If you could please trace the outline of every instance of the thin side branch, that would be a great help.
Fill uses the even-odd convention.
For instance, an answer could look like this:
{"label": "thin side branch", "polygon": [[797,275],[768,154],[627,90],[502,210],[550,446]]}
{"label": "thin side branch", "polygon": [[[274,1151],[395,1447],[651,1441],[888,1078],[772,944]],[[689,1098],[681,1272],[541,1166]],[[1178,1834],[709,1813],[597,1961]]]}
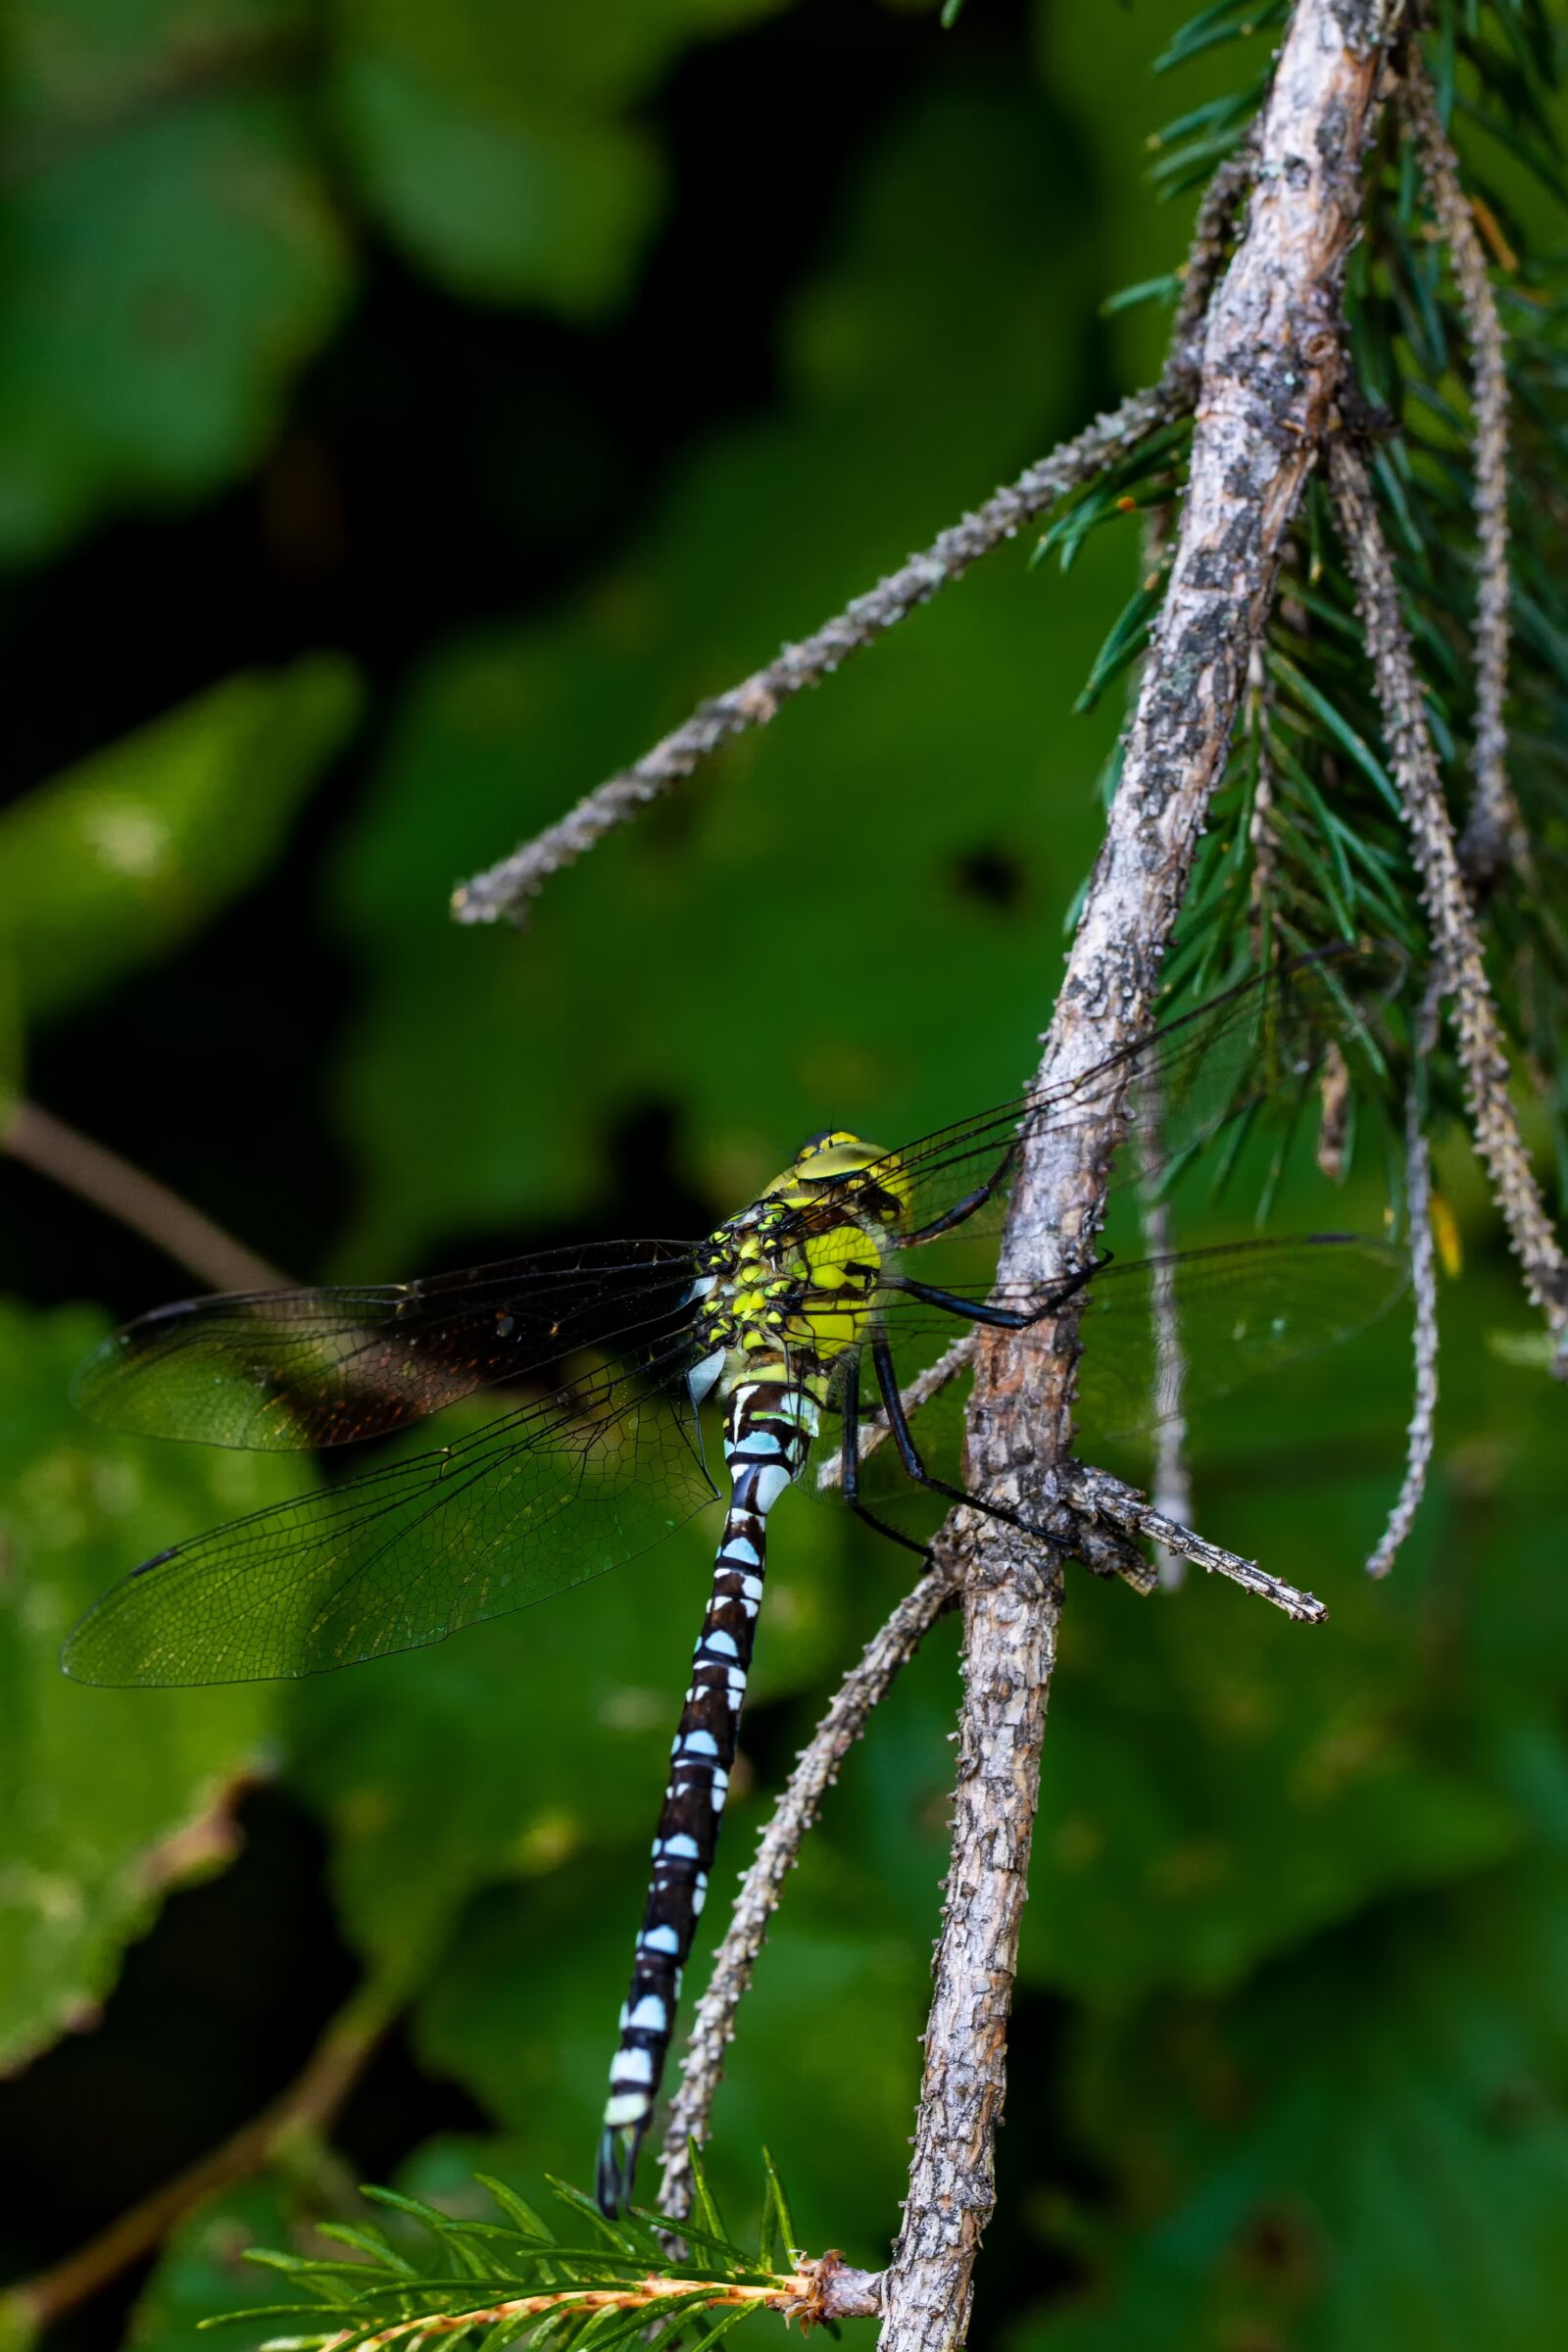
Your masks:
{"label": "thin side branch", "polygon": [[1435,1048],[1444,990],[1442,967],[1434,964],[1417,1020],[1404,1118],[1406,1210],[1409,1232],[1409,1255],[1413,1302],[1414,1394],[1403,1479],[1383,1533],[1366,1565],[1368,1575],[1380,1579],[1388,1574],[1407,1538],[1426,1488],[1434,1445],[1438,1394],[1439,1336],[1435,1241],[1432,1222],[1431,1155],[1427,1134],[1424,1068]]}
{"label": "thin side branch", "polygon": [[[1062,1083],[1146,1034],[1160,969],[1289,531],[1340,378],[1340,270],[1358,218],[1359,164],[1395,10],[1345,0],[1298,0],[1256,139],[1257,172],[1243,241],[1207,313],[1190,477],[1167,596],[1145,673],[1122,773],[1046,1049],[1040,1083]],[[1060,1598],[1059,1574],[1006,1529],[958,1514],[954,1539],[966,1549],[964,1686],[952,1854],[905,2222],[888,2275],[883,2352],[950,2352],[967,2336],[974,2257],[994,2201],[993,2151],[1004,2092],[1005,2038]],[[967,1486],[1020,1507],[1034,1504],[1067,1446],[1075,1334],[1065,1314],[1047,1348],[981,1340],[970,1414]],[[1027,1137],[998,1271],[1002,1281],[1049,1281],[1085,1263],[1100,1215],[1122,1105],[1108,1104],[1105,1120]]]}
{"label": "thin side branch", "polygon": [[1314,1596],[1268,1572],[1254,1562],[1215,1544],[1149,1503],[1138,1491],[1100,1468],[1064,1460],[1058,1472],[1061,1494],[1074,1510],[1092,1518],[1102,1517],[1157,1544],[1161,1549],[1228,1579],[1246,1591],[1268,1601],[1298,1622],[1317,1624],[1327,1621],[1328,1608]]}
{"label": "thin side branch", "polygon": [[[1058,1464],[1050,1492],[1058,1508],[1042,1505],[1042,1522],[1054,1541],[1077,1557],[1099,1522],[1125,1537],[1147,1539],[1174,1556],[1225,1576],[1301,1622],[1324,1622],[1329,1612],[1314,1596],[1270,1574],[1254,1562],[1215,1544],[1111,1474],[1065,1457]],[[901,1391],[901,1401],[910,1417],[944,1386],[975,1362],[974,1335],[966,1335]],[[884,1413],[861,1421],[858,1448],[862,1461],[884,1443],[890,1431]],[[832,1491],[842,1487],[842,1466],[836,1456],[818,1468],[818,1490]],[[1143,1577],[1133,1580],[1149,1591],[1155,1580],[1145,1560]]]}
{"label": "thin side branch", "polygon": [[0,1151],[73,1192],[142,1236],[201,1282],[220,1291],[266,1290],[282,1286],[286,1278],[181,1198],[138,1168],[28,1101],[16,1104],[0,1139]]}
{"label": "thin side branch", "polygon": [[734,2035],[736,2015],[787,1877],[850,1748],[901,1670],[956,1595],[961,1569],[950,1546],[935,1551],[926,1572],[891,1614],[845,1679],[807,1747],[801,1752],[743,1882],[693,2023],[662,2148],[661,2212],[683,2221],[690,2214],[693,2186],[689,2144],[706,2140],[725,2049]]}
{"label": "thin side branch", "polygon": [[1487,976],[1476,922],[1444,795],[1441,774],[1389,552],[1361,458],[1343,433],[1331,443],[1330,476],[1338,522],[1356,588],[1395,779],[1399,790],[1444,987],[1449,996],[1474,1142],[1491,1178],[1528,1292],[1560,1342],[1568,1337],[1568,1265],[1542,1198],[1507,1090],[1508,1067],[1503,1032]]}
{"label": "thin side branch", "polygon": [[1131,396],[1003,488],[806,639],[785,646],[776,658],[735,687],[706,702],[632,765],[615,773],[558,821],[508,858],[454,890],[451,911],[460,923],[523,922],[530,903],[550,876],[567,866],[696,768],[728,740],[771,720],[783,703],[835,671],[846,658],[871,644],[962,574],[981,557],[1016,534],[1070,490],[1092,479],[1192,405],[1195,382],[1192,367],[1177,362],[1154,386]]}
{"label": "thin side branch", "polygon": [[1401,104],[1417,149],[1429,200],[1452,264],[1470,350],[1474,453],[1474,505],[1478,543],[1478,587],[1474,635],[1476,720],[1472,756],[1475,793],[1459,847],[1462,868],[1478,890],[1493,887],[1510,864],[1522,874],[1528,866],[1528,837],[1508,776],[1504,709],[1510,645],[1510,596],[1508,496],[1508,391],[1504,335],[1484,248],[1426,70],[1412,45],[1400,88]]}

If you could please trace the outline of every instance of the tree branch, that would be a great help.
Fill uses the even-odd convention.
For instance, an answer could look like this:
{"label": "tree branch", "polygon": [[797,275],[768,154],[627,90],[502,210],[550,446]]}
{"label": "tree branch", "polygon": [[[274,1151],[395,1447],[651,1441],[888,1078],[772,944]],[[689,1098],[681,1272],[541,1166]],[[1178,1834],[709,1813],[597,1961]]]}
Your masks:
{"label": "tree branch", "polygon": [[[1165,605],[1145,672],[1123,771],[1048,1040],[1040,1083],[1061,1084],[1146,1033],[1157,979],[1289,529],[1340,377],[1339,272],[1357,219],[1358,166],[1395,10],[1338,0],[1298,0],[1257,137],[1257,174],[1243,241],[1207,313],[1189,487]],[[966,1559],[964,1691],[952,1854],[905,2222],[888,2275],[883,2352],[948,2352],[967,2335],[974,2257],[994,2201],[993,2150],[1004,2091],[1005,2038],[1060,1598],[1059,1568],[1004,1527],[958,1514],[953,1533]],[[1053,1348],[982,1340],[969,1420],[967,1484],[1017,1505],[1033,1503],[1066,1449],[1075,1331],[1064,1313]],[[1050,1280],[1084,1263],[1102,1209],[1120,1104],[1103,1119],[1026,1135],[998,1272],[1001,1280]]]}
{"label": "tree branch", "polygon": [[[1508,1097],[1505,1040],[1485,968],[1475,916],[1463,875],[1390,555],[1361,459],[1342,433],[1330,442],[1330,476],[1338,522],[1356,588],[1390,755],[1446,991],[1449,996],[1474,1142],[1489,1174],[1529,1292],[1560,1343],[1568,1340],[1568,1264],[1549,1219]],[[1559,1349],[1559,1370],[1568,1371],[1568,1360]]]}
{"label": "tree branch", "polygon": [[737,686],[706,702],[631,766],[618,771],[551,826],[505,859],[454,890],[453,915],[464,924],[525,920],[529,903],[547,880],[693,771],[725,742],[773,718],[782,703],[835,671],[848,656],[870,645],[1076,486],[1089,480],[1191,407],[1195,380],[1191,363],[1177,358],[1154,386],[1133,395],[1036,464],[805,639],[785,646],[777,657]]}

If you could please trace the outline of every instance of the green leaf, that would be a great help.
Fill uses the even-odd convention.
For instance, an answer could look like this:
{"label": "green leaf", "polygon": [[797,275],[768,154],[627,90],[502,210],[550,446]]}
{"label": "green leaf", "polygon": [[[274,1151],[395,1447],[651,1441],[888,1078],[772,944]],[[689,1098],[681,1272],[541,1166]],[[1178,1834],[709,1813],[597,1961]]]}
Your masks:
{"label": "green leaf", "polygon": [[1421,2345],[1433,2352],[1532,2352],[1553,2340],[1568,2292],[1568,2240],[1559,2224],[1568,2185],[1568,2127],[1556,2089],[1568,2065],[1568,1887],[1560,1859],[1494,1874],[1308,1951],[1229,2008],[1170,2003],[1096,2029],[1078,2053],[1078,2106],[1114,2182],[1110,2217],[1092,2239],[1094,2283],[1069,2309],[1048,2309],[1009,2331],[1010,2352],[1208,2352],[1217,2343],[1288,2343],[1303,2352],[1356,2352],[1367,2344]]}
{"label": "green leaf", "polygon": [[273,1723],[272,1694],[259,1688],[133,1693],[87,1690],[65,1680],[55,1662],[60,1640],[76,1615],[138,1560],[193,1532],[298,1490],[299,1470],[272,1457],[152,1446],[96,1432],[74,1416],[66,1396],[72,1371],[103,1330],[100,1320],[76,1309],[44,1318],[0,1301],[0,2063],[18,2064],[89,2017],[113,1983],[123,1946],[144,1932],[168,1886],[229,1858],[228,1801]]}
{"label": "green leaf", "polygon": [[[362,1017],[345,1053],[339,1101],[370,1192],[354,1249],[362,1267],[416,1263],[457,1228],[604,1217],[641,1172],[616,1163],[613,1123],[630,1103],[678,1104],[677,1172],[719,1214],[754,1194],[825,1115],[896,1138],[1013,1092],[1034,1052],[1030,1000],[1050,916],[1088,856],[1094,821],[1079,785],[1114,719],[1069,733],[1038,724],[1054,692],[1068,700],[1103,632],[1103,584],[1120,573],[1124,547],[1087,548],[1071,594],[1030,583],[1004,554],[809,696],[556,887],[525,936],[459,931],[431,894],[431,874],[460,876],[515,844],[681,716],[697,695],[747,673],[790,628],[811,626],[911,544],[910,481],[933,529],[1070,416],[1074,392],[1058,362],[1080,313],[1059,278],[1043,309],[1033,223],[1070,197],[1071,173],[1020,126],[1033,106],[983,84],[921,99],[883,137],[828,271],[806,287],[790,323],[786,413],[726,435],[678,473],[658,515],[565,612],[471,635],[427,662],[394,720],[386,757],[343,847],[338,906],[363,976]],[[792,1012],[786,1033],[760,1054],[751,993],[699,986],[705,974],[749,970],[761,936],[790,939]],[[957,972],[976,999],[1004,1008],[944,1064],[929,1041],[952,1036]],[[963,247],[918,228],[960,177],[974,226]],[[976,855],[1017,878],[1001,909],[964,880]],[[601,893],[614,894],[617,953],[606,955]],[[874,778],[897,779],[898,822]],[[822,846],[803,891],[802,844]],[[506,1067],[509,1083],[474,1085],[472,1073]],[[432,1156],[419,1131],[434,1126],[447,1145]]]}
{"label": "green leaf", "polygon": [[612,119],[563,120],[536,86],[509,120],[505,90],[477,89],[466,103],[452,100],[393,58],[369,55],[347,60],[339,78],[338,105],[345,137],[368,193],[415,261],[467,297],[500,302],[527,301],[586,318],[612,307],[622,293],[659,208],[662,174],[645,135]]}
{"label": "green leaf", "polygon": [[239,674],[52,779],[0,813],[0,941],[13,955],[24,1013],[36,1020],[75,1005],[134,969],[168,955],[269,868],[302,801],[349,735],[361,704],[356,674],[338,657],[318,654],[276,672]]}
{"label": "green leaf", "polygon": [[596,0],[591,40],[571,0],[531,0],[526,8],[494,7],[486,0],[448,0],[436,10],[413,0],[349,0],[338,16],[333,98],[342,134],[367,199],[416,261],[470,299],[535,303],[576,318],[594,318],[616,305],[662,210],[663,173],[653,141],[630,113],[686,41],[768,13],[780,0]]}
{"label": "green leaf", "polygon": [[250,2258],[258,2240],[284,2236],[293,2220],[293,2200],[280,2180],[265,2180],[242,2186],[201,2206],[177,2225],[161,2248],[157,2265],[137,2300],[126,2343],[143,2352],[195,2352],[198,2334],[205,2352],[212,2352],[211,2327],[233,2317],[240,2302],[256,2306],[247,2316],[262,2318],[272,2340],[294,2290],[287,2276],[273,2269],[274,2287]]}
{"label": "green leaf", "polygon": [[0,280],[0,553],[14,562],[43,555],[104,512],[182,501],[215,488],[255,458],[275,431],[283,390],[332,327],[347,291],[348,270],[339,230],[288,106],[270,95],[198,88],[175,105],[152,109],[127,104],[119,126],[78,141],[69,122],[25,121],[36,161],[7,191],[0,214],[8,263]]}

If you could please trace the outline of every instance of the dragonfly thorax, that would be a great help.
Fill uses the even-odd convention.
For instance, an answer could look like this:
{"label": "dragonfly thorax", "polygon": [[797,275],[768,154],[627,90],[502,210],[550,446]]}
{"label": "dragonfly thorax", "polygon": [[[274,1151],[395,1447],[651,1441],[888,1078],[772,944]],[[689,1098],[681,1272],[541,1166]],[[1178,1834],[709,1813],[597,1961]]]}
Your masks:
{"label": "dragonfly thorax", "polygon": [[802,1386],[824,1404],[834,1364],[865,1340],[878,1291],[906,1210],[906,1186],[897,1158],[851,1134],[835,1130],[810,1139],[757,1201],[719,1228],[705,1247],[697,1285],[695,1395],[730,1395],[742,1382],[776,1382]]}

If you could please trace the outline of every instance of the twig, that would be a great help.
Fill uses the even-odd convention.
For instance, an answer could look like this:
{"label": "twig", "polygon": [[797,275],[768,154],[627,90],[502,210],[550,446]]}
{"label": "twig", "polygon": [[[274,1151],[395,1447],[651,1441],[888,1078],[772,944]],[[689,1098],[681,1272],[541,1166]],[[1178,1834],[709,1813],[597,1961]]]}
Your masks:
{"label": "twig", "polygon": [[[1359,162],[1394,11],[1340,0],[1298,0],[1286,33],[1257,139],[1258,170],[1246,232],[1206,316],[1201,383],[1179,540],[1117,790],[1046,1050],[1041,1081],[1059,1083],[1144,1034],[1169,938],[1290,526],[1340,377],[1340,269],[1357,219]],[[904,2227],[888,2273],[883,2352],[951,2352],[967,2334],[975,2252],[994,2202],[993,2144],[1004,2093],[1005,2037],[1059,1605],[1059,1575],[1006,1529],[958,1514],[953,1536],[967,1554],[963,1703],[952,1854]],[[1012,1348],[998,1335],[980,1342],[969,1422],[967,1485],[1009,1501],[1032,1502],[1064,1450],[1072,1385],[1071,1325],[1049,1347]],[[998,1270],[1002,1280],[1049,1279],[1084,1261],[1101,1211],[1121,1104],[1107,1104],[1105,1119],[1027,1136]]]}
{"label": "twig", "polygon": [[[1058,1463],[1049,1494],[1059,1506],[1054,1520],[1048,1509],[1043,1519],[1052,1539],[1070,1550],[1087,1531],[1070,1523],[1075,1519],[1102,1522],[1128,1536],[1147,1538],[1176,1555],[1225,1576],[1303,1621],[1322,1622],[1327,1609],[1311,1595],[1258,1568],[1257,1564],[1212,1544],[1126,1483],[1102,1470],[1065,1457]],[[911,1418],[942,1387],[974,1362],[975,1343],[972,1334],[957,1342],[901,1391],[901,1403]],[[861,1422],[858,1450],[862,1461],[884,1442],[889,1432],[886,1417],[880,1413]],[[842,1465],[835,1456],[817,1470],[818,1489],[825,1492],[842,1487]]]}
{"label": "twig", "polygon": [[1330,476],[1339,526],[1357,592],[1394,775],[1399,791],[1445,990],[1449,995],[1474,1141],[1487,1168],[1531,1298],[1560,1341],[1568,1337],[1568,1267],[1536,1181],[1507,1090],[1507,1062],[1503,1034],[1486,972],[1476,923],[1461,868],[1390,555],[1361,459],[1343,433],[1331,440]]}
{"label": "twig", "polygon": [[950,1547],[937,1549],[923,1577],[899,1603],[847,1676],[792,1773],[746,1873],[693,2023],[662,2148],[661,2212],[682,2220],[689,2214],[693,2188],[689,2144],[706,2138],[725,2050],[735,2032],[735,2017],[787,1876],[845,1757],[898,1674],[956,1597],[961,1570]]}
{"label": "twig", "polygon": [[33,1102],[18,1102],[0,1138],[0,1150],[81,1197],[146,1239],[200,1281],[220,1290],[262,1290],[281,1287],[286,1277],[168,1188]]}
{"label": "twig", "polygon": [[1460,865],[1478,890],[1493,887],[1510,863],[1522,874],[1528,867],[1528,837],[1508,776],[1504,710],[1510,641],[1510,595],[1508,497],[1508,396],[1504,334],[1480,235],[1424,65],[1412,43],[1400,84],[1400,101],[1416,145],[1428,195],[1453,268],[1471,357],[1476,527],[1479,576],[1474,637],[1476,714],[1473,748],[1474,796],[1459,847]]}
{"label": "twig", "polygon": [[1378,1579],[1388,1574],[1408,1536],[1425,1492],[1435,1439],[1435,1420],[1439,1390],[1439,1335],[1435,1243],[1432,1224],[1431,1157],[1426,1129],[1425,1066],[1435,1049],[1444,988],[1442,966],[1434,963],[1417,1018],[1404,1118],[1406,1209],[1413,1302],[1414,1394],[1404,1476],[1382,1536],[1366,1563],[1367,1574]]}
{"label": "twig", "polygon": [[1024,472],[803,641],[785,645],[777,657],[735,687],[706,702],[631,766],[612,775],[560,820],[494,866],[455,889],[451,910],[460,923],[521,922],[543,883],[693,771],[725,742],[773,718],[782,703],[835,671],[848,656],[871,644],[966,571],[976,560],[1014,535],[1068,491],[1091,479],[1191,407],[1195,382],[1191,364],[1176,360],[1155,385],[1131,396]]}
{"label": "twig", "polygon": [[1325,1623],[1329,1611],[1315,1596],[1269,1573],[1254,1562],[1215,1544],[1150,1504],[1137,1490],[1097,1467],[1064,1460],[1057,1469],[1060,1492],[1073,1509],[1086,1515],[1103,1517],[1212,1573],[1221,1574],[1256,1596],[1264,1598],[1298,1622]]}
{"label": "twig", "polygon": [[391,2024],[397,2006],[372,1985],[358,1992],[333,2019],[301,2074],[278,2099],[192,2166],[118,2217],[109,2228],[56,2265],[4,2290],[4,2306],[32,2331],[44,2329],[93,2296],[124,2271],[156,2250],[193,2208],[264,2170],[288,2141],[326,2131]]}

